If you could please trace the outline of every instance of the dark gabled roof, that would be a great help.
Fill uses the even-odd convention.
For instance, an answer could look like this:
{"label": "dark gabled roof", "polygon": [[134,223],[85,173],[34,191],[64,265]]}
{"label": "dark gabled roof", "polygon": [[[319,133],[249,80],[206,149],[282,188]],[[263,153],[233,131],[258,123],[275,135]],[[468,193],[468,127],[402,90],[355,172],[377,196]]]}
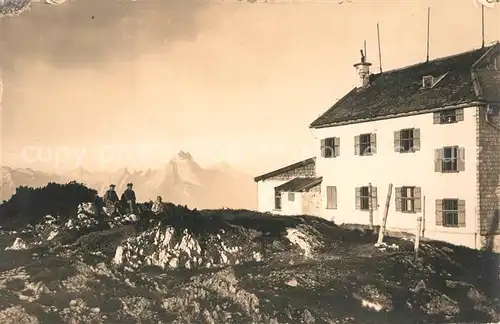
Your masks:
{"label": "dark gabled roof", "polygon": [[[496,60],[496,64],[491,60],[489,61],[490,67],[488,68],[484,68],[484,62],[478,62],[475,64],[480,66],[479,67],[473,66],[473,77],[475,80],[476,91],[485,101],[490,103],[492,102],[496,103],[500,102],[500,69],[500,62],[497,57],[500,57],[500,45],[494,50],[490,51],[491,55],[486,56]],[[487,61],[486,59],[482,61]]]}
{"label": "dark gabled roof", "polygon": [[[455,55],[437,59],[390,71],[370,75],[370,83],[364,88],[352,90],[336,103],[332,107],[310,124],[310,128],[318,128],[331,126],[338,124],[352,123],[402,116],[426,111],[432,109],[468,104],[473,104],[483,99],[474,89],[472,71],[473,65],[498,43],[486,47]],[[422,76],[431,75],[437,79],[442,78],[431,88],[422,90]],[[482,86],[487,90],[491,90],[490,81],[487,86]]]}
{"label": "dark gabled roof", "polygon": [[500,102],[500,72],[496,71],[483,71],[478,74],[478,83],[483,96],[486,101],[493,102]]}
{"label": "dark gabled roof", "polygon": [[315,158],[313,157],[284,167],[270,172],[256,177],[254,179],[255,183],[256,182],[270,178],[296,169],[305,166],[316,163],[315,162]]}
{"label": "dark gabled roof", "polygon": [[301,192],[301,191],[309,189],[321,183],[322,181],[322,177],[317,177],[319,178],[295,178],[279,186],[275,187],[275,190],[279,191],[296,192]]}

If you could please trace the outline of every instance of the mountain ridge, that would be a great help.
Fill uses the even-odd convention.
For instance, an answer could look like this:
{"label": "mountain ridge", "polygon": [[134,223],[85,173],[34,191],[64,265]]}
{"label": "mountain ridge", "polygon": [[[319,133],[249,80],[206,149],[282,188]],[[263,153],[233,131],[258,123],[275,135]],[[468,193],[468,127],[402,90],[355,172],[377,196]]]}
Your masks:
{"label": "mountain ridge", "polygon": [[42,187],[49,182],[66,183],[72,181],[76,181],[97,189],[102,196],[110,184],[115,184],[119,195],[125,189],[127,184],[132,181],[138,200],[143,201],[153,200],[159,195],[166,201],[194,207],[201,209],[207,209],[225,207],[232,208],[255,209],[257,204],[257,192],[251,176],[232,167],[229,163],[222,161],[211,167],[201,167],[189,152],[180,151],[177,155],[173,156],[165,166],[159,168],[133,169],[122,167],[110,172],[98,171],[91,171],[81,166],[66,172],[52,173],[25,168],[18,168],[7,166],[2,166],[2,181],[1,200],[8,200],[18,186]]}

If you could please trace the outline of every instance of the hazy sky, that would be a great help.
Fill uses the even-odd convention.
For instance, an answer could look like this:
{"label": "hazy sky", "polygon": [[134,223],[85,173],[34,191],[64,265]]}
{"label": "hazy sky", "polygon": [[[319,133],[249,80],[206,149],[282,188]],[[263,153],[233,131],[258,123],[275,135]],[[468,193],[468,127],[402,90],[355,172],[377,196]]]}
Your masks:
{"label": "hazy sky", "polygon": [[[277,1],[268,3],[179,1],[144,1],[78,0],[56,5],[33,4],[31,10],[18,16],[0,19],[0,50],[3,82],[2,135],[2,164],[45,169],[56,167],[75,168],[82,155],[83,166],[88,168],[135,167],[158,167],[179,150],[189,151],[200,164],[205,165],[222,160],[256,174],[314,155],[317,144],[307,126],[354,86],[356,76],[354,65],[359,59],[359,51],[366,39],[368,60],[373,63],[372,71],[379,71],[376,23],[380,24],[383,69],[387,70],[425,60],[427,7],[431,6],[431,58],[481,47],[481,10],[471,0],[430,2],[356,1],[340,4],[336,1]],[[500,39],[500,3],[494,9],[485,9],[487,44]]]}

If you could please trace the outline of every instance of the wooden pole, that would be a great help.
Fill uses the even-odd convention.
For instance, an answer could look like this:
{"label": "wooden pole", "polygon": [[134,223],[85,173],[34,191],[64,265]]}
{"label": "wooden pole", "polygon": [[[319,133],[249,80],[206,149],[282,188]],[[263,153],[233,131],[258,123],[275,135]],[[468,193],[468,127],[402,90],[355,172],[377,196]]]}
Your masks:
{"label": "wooden pole", "polygon": [[481,48],[484,48],[485,43],[484,38],[484,5],[481,5],[482,17],[481,21],[482,27],[482,43]]}
{"label": "wooden pole", "polygon": [[417,224],[415,236],[415,242],[414,247],[415,255],[415,259],[418,259],[418,254],[420,238],[421,231],[422,217],[423,216],[418,216],[417,219]]}
{"label": "wooden pole", "polygon": [[380,36],[379,25],[377,22],[377,31],[378,47],[379,61],[380,73],[382,73],[382,64],[381,53]]}
{"label": "wooden pole", "polygon": [[372,201],[373,203],[372,194],[372,185],[373,184],[369,183],[369,195],[370,199],[369,204],[369,228],[372,232],[373,230],[373,210]]}
{"label": "wooden pole", "polygon": [[366,59],[367,57],[367,53],[366,44],[366,40],[364,40],[364,55]]}
{"label": "wooden pole", "polygon": [[426,60],[428,63],[429,59],[429,51],[430,33],[430,7],[428,7],[428,16],[427,33],[427,53]]}
{"label": "wooden pole", "polygon": [[424,194],[423,198],[422,215],[423,215],[422,222],[422,237],[425,237],[425,230],[426,210],[426,197]]}
{"label": "wooden pole", "polygon": [[381,226],[379,232],[377,244],[378,245],[382,244],[384,235],[385,233],[387,219],[389,210],[393,184],[391,183],[390,182],[388,189],[387,197],[385,207],[384,214]]}

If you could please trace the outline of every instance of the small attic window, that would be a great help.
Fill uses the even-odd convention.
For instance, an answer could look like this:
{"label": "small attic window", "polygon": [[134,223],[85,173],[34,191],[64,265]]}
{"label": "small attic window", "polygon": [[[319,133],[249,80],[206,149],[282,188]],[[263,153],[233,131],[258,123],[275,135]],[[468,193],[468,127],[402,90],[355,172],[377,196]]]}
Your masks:
{"label": "small attic window", "polygon": [[434,80],[433,76],[429,75],[428,76],[424,76],[422,79],[422,86],[424,89],[431,88],[432,88],[434,84]]}

